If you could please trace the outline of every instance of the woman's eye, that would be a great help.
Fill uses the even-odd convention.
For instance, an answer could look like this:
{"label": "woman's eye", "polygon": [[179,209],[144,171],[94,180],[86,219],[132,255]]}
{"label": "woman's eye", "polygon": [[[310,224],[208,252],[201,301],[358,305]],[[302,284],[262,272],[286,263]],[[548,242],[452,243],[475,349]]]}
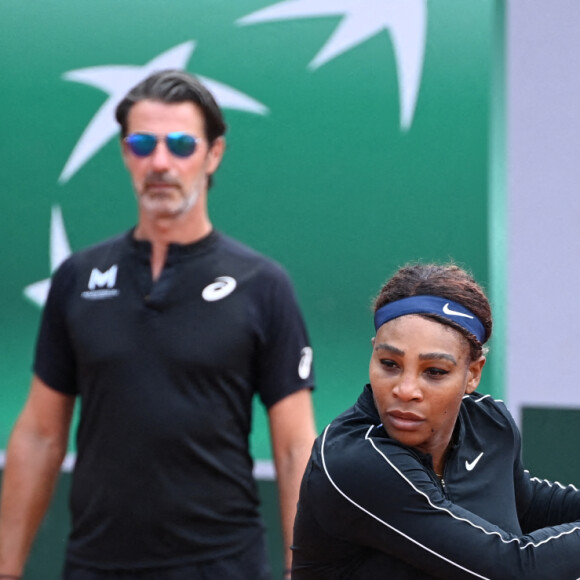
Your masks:
{"label": "woman's eye", "polygon": [[426,369],[426,373],[431,377],[436,378],[441,377],[449,373],[449,370],[433,367]]}
{"label": "woman's eye", "polygon": [[381,359],[381,365],[387,368],[396,368],[397,366],[395,362],[389,359]]}

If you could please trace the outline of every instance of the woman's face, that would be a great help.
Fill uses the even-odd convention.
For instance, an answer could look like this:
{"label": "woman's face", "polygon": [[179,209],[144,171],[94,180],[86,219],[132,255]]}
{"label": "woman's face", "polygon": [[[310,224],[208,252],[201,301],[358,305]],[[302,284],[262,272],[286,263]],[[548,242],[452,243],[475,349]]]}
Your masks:
{"label": "woman's face", "polygon": [[468,341],[461,333],[446,325],[415,315],[407,315],[387,322],[379,328],[373,342],[373,351],[370,363],[370,381],[375,403],[385,429],[392,438],[432,455],[435,466],[439,465],[450,441],[463,396],[474,391],[479,383],[485,357],[470,362]]}

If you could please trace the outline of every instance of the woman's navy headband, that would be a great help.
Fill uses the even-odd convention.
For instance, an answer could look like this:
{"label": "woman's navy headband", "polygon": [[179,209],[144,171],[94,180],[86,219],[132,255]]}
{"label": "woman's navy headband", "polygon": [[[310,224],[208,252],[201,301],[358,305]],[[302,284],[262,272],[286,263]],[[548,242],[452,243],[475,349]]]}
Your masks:
{"label": "woman's navy headband", "polygon": [[375,312],[374,321],[376,330],[385,323],[393,319],[410,314],[432,314],[440,316],[458,324],[474,335],[482,345],[486,335],[484,325],[472,312],[460,304],[451,300],[437,296],[423,295],[401,299],[387,304],[381,307]]}

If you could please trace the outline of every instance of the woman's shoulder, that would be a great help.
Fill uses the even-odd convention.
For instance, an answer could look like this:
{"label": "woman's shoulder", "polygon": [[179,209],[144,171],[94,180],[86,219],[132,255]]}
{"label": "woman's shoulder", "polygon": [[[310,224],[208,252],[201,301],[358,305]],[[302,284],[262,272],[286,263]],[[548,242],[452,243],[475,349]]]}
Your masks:
{"label": "woman's shoulder", "polygon": [[464,397],[461,412],[463,420],[482,427],[486,425],[496,426],[500,428],[518,429],[512,416],[503,400],[493,398],[491,395],[475,392]]}
{"label": "woman's shoulder", "polygon": [[389,480],[400,482],[401,473],[411,471],[416,473],[425,469],[427,461],[422,454],[389,437],[378,418],[368,414],[358,403],[339,416],[326,427],[316,442],[312,459],[318,474],[335,487],[357,488],[363,496],[376,486],[389,485]]}

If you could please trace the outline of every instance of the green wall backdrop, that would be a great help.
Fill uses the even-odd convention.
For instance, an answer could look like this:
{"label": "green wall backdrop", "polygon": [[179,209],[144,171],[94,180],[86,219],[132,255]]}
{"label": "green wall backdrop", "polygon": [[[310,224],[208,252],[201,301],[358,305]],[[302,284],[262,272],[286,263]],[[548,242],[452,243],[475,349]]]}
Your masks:
{"label": "green wall backdrop", "polygon": [[[152,0],[100,0],[96,2],[4,0],[0,25],[2,73],[0,78],[3,176],[0,222],[2,286],[0,316],[0,450],[4,445],[26,395],[42,297],[38,287],[65,255],[132,226],[136,213],[130,183],[121,162],[111,107],[127,89],[154,68],[173,66],[201,75],[216,92],[229,124],[227,153],[209,198],[214,225],[283,263],[293,279],[313,343],[318,386],[314,398],[319,429],[353,402],[366,380],[372,326],[369,301],[394,269],[410,260],[454,260],[471,269],[497,301],[501,293],[503,239],[493,224],[501,225],[503,112],[503,0],[283,0],[169,0],[162,5]],[[497,395],[503,394],[501,325],[482,390]],[[268,461],[271,455],[263,410],[257,408],[252,445],[258,459]]]}

